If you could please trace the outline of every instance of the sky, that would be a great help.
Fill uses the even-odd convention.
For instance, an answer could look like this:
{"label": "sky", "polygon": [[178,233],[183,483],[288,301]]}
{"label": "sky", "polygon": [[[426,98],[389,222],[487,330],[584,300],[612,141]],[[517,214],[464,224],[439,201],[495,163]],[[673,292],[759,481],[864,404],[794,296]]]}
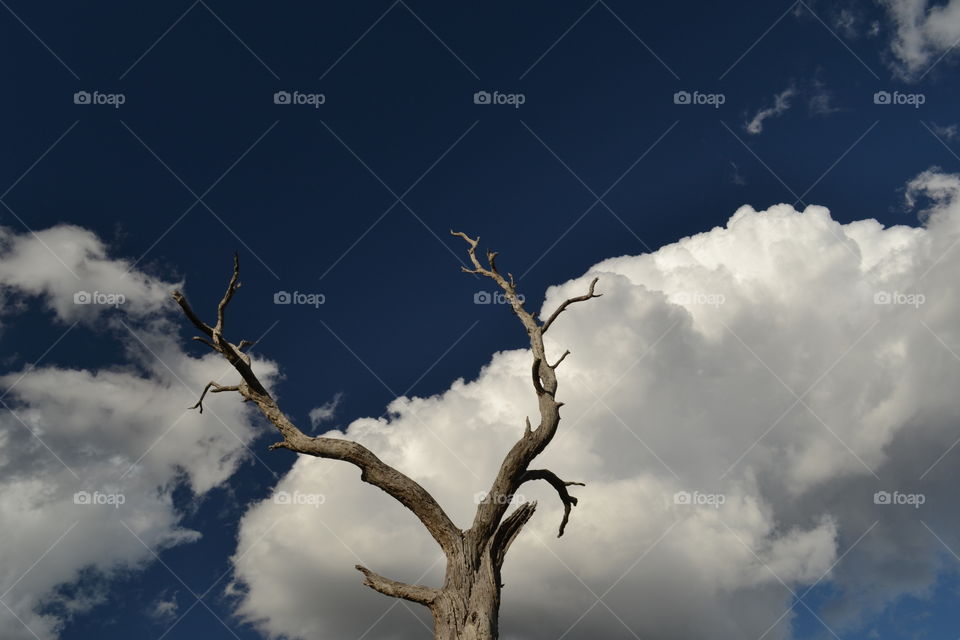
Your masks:
{"label": "sky", "polygon": [[0,637],[11,640],[345,638],[380,640],[430,637],[428,612],[364,588],[355,563],[397,579],[440,584],[440,552],[412,516],[344,465],[266,449],[277,437],[268,424],[231,393],[207,397],[204,413],[189,410],[208,380],[233,381],[229,365],[201,345],[168,294],[181,288],[201,316],[212,321],[238,252],[242,283],[227,316],[228,337],[253,341],[254,368],[302,431],[354,438],[425,486],[462,527],[535,406],[524,331],[488,282],[461,272],[467,251],[452,229],[478,236],[517,279],[529,310],[547,313],[598,277],[602,297],[570,309],[551,331],[548,354],[572,351],[558,372],[564,420],[542,463],[564,477],[585,482],[563,538],[555,535],[563,508],[546,487],[522,487],[540,506],[506,561],[501,626],[503,638],[915,639],[956,636],[960,529],[956,506],[960,364],[960,123],[957,86],[960,3],[917,0],[714,3],[431,3],[412,0],[360,3],[35,3],[1,0],[0,131]]}

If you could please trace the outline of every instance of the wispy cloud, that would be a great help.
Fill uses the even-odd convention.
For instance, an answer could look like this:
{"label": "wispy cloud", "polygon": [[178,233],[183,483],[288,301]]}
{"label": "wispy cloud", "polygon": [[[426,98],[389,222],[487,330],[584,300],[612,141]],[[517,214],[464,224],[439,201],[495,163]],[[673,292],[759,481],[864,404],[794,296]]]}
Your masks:
{"label": "wispy cloud", "polygon": [[334,417],[339,406],[343,398],[343,392],[337,392],[331,400],[321,405],[310,410],[308,415],[312,427],[315,429],[324,422],[330,421]]}
{"label": "wispy cloud", "polygon": [[786,112],[791,106],[791,99],[798,93],[792,85],[774,96],[774,101],[772,106],[760,109],[745,126],[746,131],[753,135],[760,134],[763,130],[764,121],[770,118],[777,117]]}

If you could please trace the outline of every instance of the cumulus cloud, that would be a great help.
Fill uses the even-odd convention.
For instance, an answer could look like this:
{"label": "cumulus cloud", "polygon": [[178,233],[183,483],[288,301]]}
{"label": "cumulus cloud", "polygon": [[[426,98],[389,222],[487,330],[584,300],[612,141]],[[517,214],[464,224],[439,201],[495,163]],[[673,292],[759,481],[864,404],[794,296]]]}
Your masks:
{"label": "cumulus cloud", "polygon": [[[762,212],[743,206],[724,225],[647,254],[606,259],[580,277],[548,290],[543,309],[548,312],[599,275],[603,297],[574,307],[550,330],[548,353],[572,352],[559,370],[563,418],[558,436],[537,464],[588,484],[574,492],[580,499],[563,539],[555,538],[562,507],[547,487],[524,485],[519,492],[541,506],[512,548],[504,572],[503,635],[508,638],[641,636],[665,640],[691,638],[789,637],[797,605],[793,593],[828,584],[831,602],[818,615],[839,633],[908,593],[922,598],[943,570],[941,540],[955,546],[960,525],[952,499],[957,478],[956,416],[960,406],[960,297],[954,284],[960,258],[960,177],[929,170],[907,185],[908,204],[926,203],[923,227],[885,227],[870,218],[841,225],[825,207],[776,205]],[[234,560],[239,615],[271,638],[421,638],[423,614],[363,588],[353,566],[358,562],[395,579],[438,585],[444,568],[438,549],[413,516],[384,494],[363,484],[347,466],[301,456],[275,491],[322,495],[324,500],[266,501],[253,505],[243,518]],[[527,350],[497,352],[474,380],[458,380],[436,397],[400,397],[389,405],[389,418],[354,420],[345,431],[430,489],[458,525],[465,527],[505,452],[522,432],[524,415],[536,416]],[[925,496],[923,507],[875,502],[876,492]]]}
{"label": "cumulus cloud", "polygon": [[884,4],[895,29],[895,35],[891,43],[891,51],[894,57],[892,65],[894,72],[906,80],[913,80],[924,74],[943,56],[951,51],[960,39],[960,1],[954,0],[939,4],[935,4],[926,0],[883,0]]}
{"label": "cumulus cloud", "polygon": [[762,108],[756,112],[752,118],[743,126],[748,133],[755,135],[760,134],[763,130],[764,121],[770,118],[777,117],[786,112],[791,107],[791,99],[795,96],[797,92],[795,88],[791,86],[774,96],[773,105],[769,107]]}
{"label": "cumulus cloud", "polygon": [[[224,482],[248,455],[246,447],[256,433],[249,407],[222,396],[210,396],[203,417],[187,409],[207,380],[232,380],[228,366],[214,353],[195,358],[182,350],[167,298],[174,285],[132,269],[128,262],[109,258],[104,245],[90,232],[73,226],[59,226],[32,234],[0,230],[0,292],[5,297],[36,301],[52,310],[56,336],[67,322],[108,332],[126,354],[120,361],[90,369],[41,364],[0,375],[0,514],[4,543],[0,548],[0,629],[5,640],[55,639],[69,617],[105,601],[104,578],[141,567],[154,558],[152,552],[197,539],[200,533],[184,528],[171,496],[175,487],[186,487],[197,498]],[[123,303],[115,305],[73,299],[78,291],[124,295]],[[269,380],[275,370],[271,363],[262,361],[256,364]],[[63,591],[82,576],[85,588]]]}

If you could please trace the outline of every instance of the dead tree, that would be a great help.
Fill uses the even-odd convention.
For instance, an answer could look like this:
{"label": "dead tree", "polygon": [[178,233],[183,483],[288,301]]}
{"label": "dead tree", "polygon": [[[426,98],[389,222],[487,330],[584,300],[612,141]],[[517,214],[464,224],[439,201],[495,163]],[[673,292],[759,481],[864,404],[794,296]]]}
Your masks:
{"label": "dead tree", "polygon": [[566,300],[542,324],[524,306],[511,273],[506,278],[496,269],[496,252],[487,250],[485,267],[475,254],[480,239],[450,231],[467,242],[472,268],[462,267],[465,272],[488,277],[498,285],[528,334],[533,358],[531,376],[541,415],[536,429],[527,417],[524,432],[506,455],[485,499],[479,503],[470,529],[459,530],[431,494],[409,476],[385,463],[362,444],[345,439],[306,436],[283,412],[252,370],[250,356],[243,351],[253,343],[243,340],[235,345],[223,335],[226,310],[239,286],[239,259],[235,255],[233,274],[217,308],[216,323],[211,326],[198,317],[180,291],[171,294],[193,325],[204,335],[193,338],[224,356],[241,376],[241,383],[229,386],[208,382],[195,407],[201,411],[205,393],[238,392],[245,401],[253,402],[279,432],[283,439],[268,447],[351,463],[361,470],[361,480],[386,492],[407,508],[422,522],[447,557],[444,583],[440,588],[402,583],[382,576],[362,566],[355,567],[364,575],[364,584],[387,596],[400,598],[429,607],[434,617],[436,640],[495,640],[498,636],[498,616],[502,587],[500,574],[508,549],[536,509],[536,502],[526,502],[507,515],[512,498],[523,483],[540,480],[548,482],[556,491],[565,509],[558,533],[562,536],[572,508],[578,501],[566,488],[579,483],[565,481],[549,469],[530,469],[531,462],[548,446],[557,431],[562,403],[556,400],[557,382],[556,369],[570,352],[566,351],[551,365],[545,352],[543,336],[562,312],[572,304],[600,296],[593,292],[598,279],[592,281],[586,294]]}

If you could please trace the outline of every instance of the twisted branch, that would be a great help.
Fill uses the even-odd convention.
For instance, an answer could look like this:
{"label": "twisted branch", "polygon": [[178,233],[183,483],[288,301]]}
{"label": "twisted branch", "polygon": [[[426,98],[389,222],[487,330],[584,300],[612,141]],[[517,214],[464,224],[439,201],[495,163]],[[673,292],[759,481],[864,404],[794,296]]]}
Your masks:
{"label": "twisted branch", "polygon": [[282,435],[282,441],[273,445],[271,449],[284,448],[302,454],[348,462],[361,469],[361,480],[379,488],[397,500],[417,516],[447,555],[454,553],[461,538],[461,533],[429,492],[411,478],[385,463],[363,445],[347,439],[318,437],[312,438],[303,433],[281,410],[279,406],[252,370],[250,356],[242,352],[242,348],[253,344],[248,341],[232,344],[223,334],[226,310],[240,284],[239,279],[239,258],[235,254],[233,272],[227,288],[217,307],[217,324],[212,327],[199,318],[181,292],[173,291],[172,296],[195,327],[210,338],[200,340],[225,357],[243,379],[240,384],[227,387],[213,383],[208,384],[197,407],[201,409],[203,397],[212,386],[213,392],[237,390],[245,400],[254,402],[262,413]]}
{"label": "twisted branch", "polygon": [[545,469],[537,469],[535,470],[528,470],[521,479],[521,483],[536,480],[544,480],[550,484],[557,492],[564,506],[564,514],[559,529],[558,537],[562,537],[569,518],[572,507],[578,504],[577,498],[569,494],[567,487],[572,486],[587,486],[581,482],[572,482],[564,481],[553,472]]}

